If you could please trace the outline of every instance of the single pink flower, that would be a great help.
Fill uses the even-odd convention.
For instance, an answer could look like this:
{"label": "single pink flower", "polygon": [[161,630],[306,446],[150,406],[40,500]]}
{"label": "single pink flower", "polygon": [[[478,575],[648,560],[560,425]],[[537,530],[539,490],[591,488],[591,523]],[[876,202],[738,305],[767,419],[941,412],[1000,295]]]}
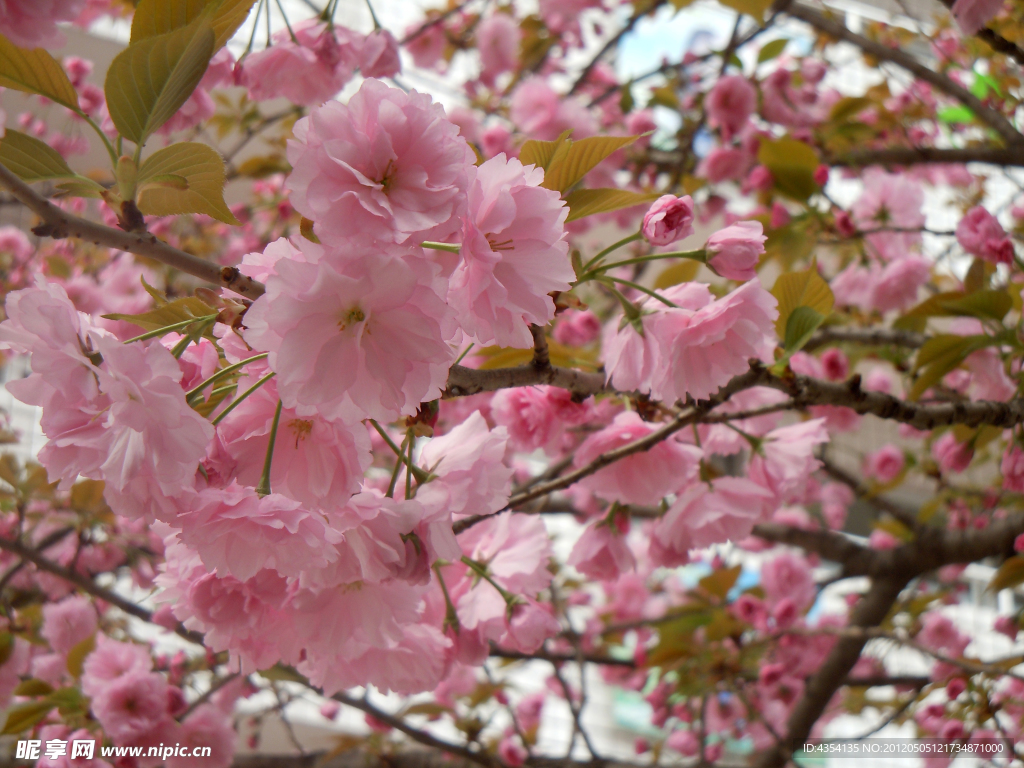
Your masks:
{"label": "single pink flower", "polygon": [[811,571],[805,559],[797,554],[785,553],[763,563],[761,569],[761,580],[769,603],[775,605],[786,599],[791,600],[798,610],[802,611],[811,605],[816,596],[817,590]]}
{"label": "single pink flower", "polygon": [[1014,255],[1013,243],[995,217],[981,205],[970,208],[956,227],[956,237],[960,245],[969,253],[996,264],[1007,264],[1012,263]]}
{"label": "single pink flower", "polygon": [[688,195],[677,197],[673,195],[664,195],[656,200],[644,216],[641,230],[645,239],[654,246],[666,246],[693,234],[694,208],[692,198]]}
{"label": "single pink flower", "polygon": [[956,0],[951,9],[959,27],[967,35],[975,35],[1004,8],[1004,0]]}
{"label": "single pink flower", "polygon": [[882,484],[890,483],[898,477],[905,465],[905,458],[902,450],[890,443],[871,453],[865,458],[864,467],[865,476],[872,478]]}
{"label": "single pink flower", "polygon": [[842,381],[846,379],[849,374],[849,360],[843,351],[837,348],[833,347],[828,349],[820,357],[825,378],[834,381]]}
{"label": "single pink flower", "polygon": [[87,656],[83,665],[82,684],[83,692],[92,697],[97,696],[107,685],[125,675],[145,673],[151,671],[153,664],[148,648],[138,644],[115,641],[102,634],[97,637],[97,648]]}
{"label": "single pink flower", "polygon": [[180,730],[176,732],[176,746],[179,742],[183,748],[180,753],[191,755],[199,748],[204,747],[210,749],[207,757],[169,757],[166,762],[167,768],[227,768],[232,763],[237,739],[230,717],[210,703],[199,704],[182,722]]}
{"label": "single pink flower", "polygon": [[621,573],[636,569],[636,559],[625,540],[625,536],[613,526],[597,522],[586,528],[576,543],[566,562],[588,578],[599,580],[615,580]]}
{"label": "single pink flower", "polygon": [[1003,456],[1000,469],[1003,476],[1003,488],[1010,491],[1024,492],[1024,452],[1017,445],[1010,445]]}
{"label": "single pink flower", "polygon": [[760,451],[751,458],[747,476],[774,494],[779,504],[787,503],[800,497],[812,472],[820,466],[820,461],[813,456],[815,447],[830,440],[822,417],[775,429],[765,435]]}
{"label": "single pink flower", "polygon": [[141,738],[167,724],[170,720],[167,710],[168,702],[168,686],[164,676],[151,672],[136,672],[121,676],[106,686],[91,702],[92,711],[105,732],[117,743],[124,743],[130,740]]}
{"label": "single pink flower", "polygon": [[574,139],[584,138],[597,132],[598,126],[596,119],[577,97],[565,97],[556,93],[544,78],[532,77],[523,81],[514,91],[510,100],[509,117],[520,131],[538,140],[554,140],[566,130],[572,130]]}
{"label": "single pink flower", "polygon": [[970,638],[960,632],[953,621],[948,617],[934,610],[926,613],[922,618],[922,628],[915,637],[916,641],[928,649],[954,657],[960,657],[971,642]]}
{"label": "single pink flower", "polygon": [[368,35],[363,40],[360,46],[358,59],[360,72],[364,78],[393,77],[401,71],[401,63],[398,43],[394,36],[387,30],[375,30]]}
{"label": "single pink flower", "polygon": [[47,640],[54,651],[60,654],[66,654],[76,645],[93,635],[97,628],[97,617],[96,610],[87,598],[79,596],[71,596],[59,602],[45,604],[42,609],[43,621],[41,632],[42,637]]}
{"label": "single pink flower", "polygon": [[242,84],[248,88],[252,99],[259,101],[283,97],[296,104],[311,106],[323,103],[339,92],[352,77],[358,64],[362,43],[359,34],[340,26],[331,27],[317,18],[292,26],[296,38],[294,42],[288,30],[283,30],[275,34],[273,44],[264,50],[250,54],[242,64]]}
{"label": "single pink flower", "polygon": [[932,264],[927,258],[914,255],[908,255],[887,265],[875,277],[875,281],[870,294],[870,304],[881,312],[894,311],[904,311],[917,302],[918,292],[930,277]]}
{"label": "single pink flower", "polygon": [[942,472],[962,472],[969,466],[974,455],[974,448],[968,443],[960,443],[951,430],[942,435],[932,446],[931,452]]}
{"label": "single pink flower", "polygon": [[277,274],[267,279],[267,292],[247,311],[245,339],[256,349],[269,352],[268,360],[285,407],[314,410],[325,419],[342,419],[351,422],[368,417],[389,421],[401,414],[413,415],[421,402],[437,399],[446,385],[448,368],[455,354],[447,342],[455,334],[452,312],[443,300],[445,282],[437,275],[440,268],[424,259],[418,249],[409,253],[409,258],[387,255],[382,248],[344,240],[338,249],[327,251],[314,263],[282,259],[275,264]]}
{"label": "single pink flower", "polygon": [[85,6],[85,0],[9,0],[0,6],[0,32],[16,46],[27,49],[61,47],[66,39],[56,23],[74,21]]}
{"label": "single pink flower", "polygon": [[[645,451],[625,457],[579,481],[581,485],[605,500],[631,504],[652,506],[660,503],[663,497],[684,486],[696,474],[702,453],[701,449],[670,437]],[[659,427],[655,424],[644,422],[635,412],[627,411],[619,414],[610,425],[588,437],[574,452],[574,465],[578,467],[586,466],[598,456],[648,436]]]}
{"label": "single pink flower", "polygon": [[509,443],[514,450],[528,452],[541,448],[552,454],[558,453],[566,425],[557,415],[557,404],[551,395],[548,386],[542,386],[505,389],[496,392],[491,402],[491,416],[494,422],[508,429]]}
{"label": "single pink flower", "polygon": [[704,99],[710,125],[721,127],[729,135],[738,133],[745,125],[757,106],[757,92],[754,86],[745,78],[739,75],[733,75],[720,78]]}
{"label": "single pink flower", "polygon": [[476,30],[476,39],[482,67],[481,80],[486,84],[493,85],[495,78],[502,73],[516,69],[518,65],[521,35],[520,27],[512,16],[504,13],[493,13],[488,15],[481,21]]}
{"label": "single pink flower", "polygon": [[328,102],[297,123],[286,153],[293,169],[286,183],[294,208],[314,222],[314,230],[326,244],[357,238],[398,243],[445,239],[459,228],[469,176],[475,155],[455,125],[446,119],[443,108],[424,94],[387,87],[381,80],[367,79],[347,104]]}
{"label": "single pink flower", "polygon": [[529,324],[548,325],[556,309],[549,293],[568,290],[575,276],[569,259],[563,224],[568,211],[556,192],[542,188],[543,171],[500,154],[472,170],[459,264],[451,276],[448,300],[459,316],[460,325],[477,343],[526,348],[534,346]]}
{"label": "single pink flower", "polygon": [[601,329],[600,321],[595,314],[588,310],[576,310],[570,309],[558,315],[558,321],[555,325],[552,334],[553,338],[560,343],[570,346],[583,346],[593,341],[600,335]]}
{"label": "single pink flower", "polygon": [[706,243],[707,265],[719,275],[731,280],[746,281],[754,278],[761,254],[765,252],[764,244],[766,240],[761,223],[756,221],[740,221],[711,235]]}
{"label": "single pink flower", "polygon": [[717,147],[709,152],[696,169],[696,174],[712,183],[719,183],[725,181],[738,180],[744,177],[754,162],[754,157],[742,149],[733,147]]}

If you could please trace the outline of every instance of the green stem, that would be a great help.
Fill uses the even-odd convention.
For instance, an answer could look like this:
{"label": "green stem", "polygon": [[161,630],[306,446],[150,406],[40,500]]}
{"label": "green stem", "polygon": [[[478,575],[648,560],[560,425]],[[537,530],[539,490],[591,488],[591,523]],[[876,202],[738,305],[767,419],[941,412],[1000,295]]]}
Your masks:
{"label": "green stem", "polygon": [[637,232],[615,243],[601,251],[584,265],[584,271],[588,271],[593,264],[597,263],[605,256],[623,246],[643,238],[642,232]]}
{"label": "green stem", "polygon": [[190,402],[194,400],[208,385],[240,369],[250,363],[267,357],[267,353],[261,353],[219,370],[191,390],[186,393],[186,400]]}
{"label": "green stem", "polygon": [[453,364],[454,365],[458,365],[465,357],[471,350],[475,345],[475,343],[470,343],[466,349],[460,354]]}
{"label": "green stem", "polygon": [[394,498],[394,493],[401,468],[404,463],[404,457],[405,449],[411,433],[407,432],[406,436],[398,453],[398,457],[390,481],[388,490],[386,496],[390,498]]}
{"label": "green stem", "polygon": [[[408,446],[406,462],[408,468],[413,468],[413,451],[416,438],[414,434],[410,431],[410,438],[408,442]],[[412,483],[413,473],[410,471],[406,471],[406,480],[405,497],[407,501],[412,498]]]}
{"label": "green stem", "polygon": [[114,170],[116,171],[119,156],[114,147],[103,131],[87,114],[80,110],[76,110],[76,113],[89,124],[101,139],[111,159]]}
{"label": "green stem", "polygon": [[443,251],[454,253],[459,253],[462,245],[454,244],[450,244],[428,241],[422,242],[421,246],[428,249]]}
{"label": "green stem", "polygon": [[262,497],[269,495],[271,491],[270,480],[270,475],[274,450],[281,412],[282,412],[283,403],[279,400],[276,408],[271,427],[267,452],[261,477],[256,492]]}
{"label": "green stem", "polygon": [[366,4],[371,16],[374,26],[375,31],[383,29],[374,10],[374,9],[370,0],[365,0]]}
{"label": "green stem", "polygon": [[444,624],[455,628],[458,633],[460,627],[457,612],[451,598],[441,572],[439,564],[435,562],[432,567],[437,578],[446,603],[446,615]]}
{"label": "green stem", "polygon": [[618,267],[658,260],[674,258],[680,258],[694,260],[702,263],[706,263],[706,253],[705,249],[691,251],[651,254],[646,256],[634,258],[608,264],[596,266],[582,277],[580,282],[586,279],[588,275]]}
{"label": "green stem", "polygon": [[270,372],[261,378],[244,392],[233,400],[212,422],[214,426],[218,425],[229,413],[270,379],[275,376],[275,372]]}
{"label": "green stem", "polygon": [[378,433],[400,460],[400,463],[406,464],[411,470],[418,484],[426,483],[430,476],[429,473],[413,464],[410,459],[406,458],[404,448],[400,448],[391,438],[375,419],[369,419],[370,423]]}
{"label": "green stem", "polygon": [[205,316],[190,319],[159,328],[130,339],[124,342],[126,344],[147,340],[187,326],[199,322],[207,321],[217,318],[216,314]]}
{"label": "green stem", "polygon": [[515,604],[516,600],[515,596],[508,592],[491,577],[484,565],[464,555],[460,560],[482,579],[486,581],[496,589],[509,606]]}
{"label": "green stem", "polygon": [[179,359],[192,341],[192,337],[189,335],[184,335],[175,346],[172,350],[172,355],[175,359]]}
{"label": "green stem", "polygon": [[603,282],[608,280],[631,287],[656,299],[666,305],[673,308],[679,308],[674,303],[663,297],[656,292],[634,282],[620,278],[605,275],[598,279]]}

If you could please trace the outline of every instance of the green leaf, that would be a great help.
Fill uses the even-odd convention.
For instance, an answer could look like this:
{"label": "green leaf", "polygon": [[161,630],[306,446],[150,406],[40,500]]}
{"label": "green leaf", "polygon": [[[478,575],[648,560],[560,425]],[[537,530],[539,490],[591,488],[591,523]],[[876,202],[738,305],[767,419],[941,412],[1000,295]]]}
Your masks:
{"label": "green leaf", "polygon": [[76,176],[59,153],[43,141],[13,129],[8,129],[0,143],[0,162],[23,180],[29,182],[44,180],[76,178]]}
{"label": "green leaf", "polygon": [[738,565],[729,568],[725,568],[717,570],[699,580],[698,585],[711,594],[723,600],[724,600],[737,581],[742,571],[742,566]]}
{"label": "green leaf", "polygon": [[114,59],[107,72],[105,90],[110,116],[121,135],[138,144],[143,144],[148,136],[172,117],[190,96],[203,76],[214,52],[216,36],[206,17],[200,17],[188,25],[167,33],[141,39],[131,44]]}
{"label": "green leaf", "polygon": [[19,683],[13,691],[14,695],[21,696],[35,697],[48,695],[54,691],[53,687],[44,681],[34,678],[30,678]]}
{"label": "green leaf", "polygon": [[929,339],[918,351],[914,369],[922,371],[908,394],[908,400],[915,401],[926,391],[937,383],[947,374],[959,366],[968,355],[992,343],[992,338],[983,335],[963,336],[948,334],[940,334]]}
{"label": "green leaf", "polygon": [[0,666],[6,663],[9,659],[14,650],[15,644],[15,640],[14,635],[5,631],[0,633]]}
{"label": "green leaf", "polygon": [[937,117],[939,121],[950,124],[959,123],[969,123],[973,121],[975,117],[974,113],[968,108],[961,105],[943,108],[937,112]]}
{"label": "green leaf", "polygon": [[[205,213],[222,222],[238,225],[238,221],[230,211],[223,199],[225,173],[223,161],[217,151],[205,144],[193,142],[183,142],[173,144],[154,153],[144,161],[139,171],[138,182],[139,189],[138,206],[143,213],[153,215],[168,215],[188,213]],[[173,184],[167,182],[168,177],[176,180]]]}
{"label": "green leaf", "polygon": [[289,666],[279,663],[274,666],[265,670],[259,671],[258,674],[268,680],[276,681],[297,682],[308,686],[310,684],[308,679]]}
{"label": "green leaf", "polygon": [[689,259],[681,259],[678,263],[670,265],[661,272],[655,280],[653,287],[656,290],[663,289],[686,282],[692,281],[695,277],[701,265],[700,262]]}
{"label": "green leaf", "polygon": [[758,161],[771,172],[777,189],[784,194],[797,200],[805,200],[820,188],[814,178],[814,174],[820,163],[818,156],[807,143],[788,138],[773,140],[762,140],[758,152]]}
{"label": "green leaf", "polygon": [[84,177],[77,177],[71,180],[57,183],[56,186],[58,191],[55,197],[101,198],[105,190],[101,185],[91,180]]}
{"label": "green leaf", "polygon": [[994,592],[1015,587],[1024,583],[1024,557],[1016,555],[1007,559],[999,568],[987,586],[987,590]]}
{"label": "green leaf", "polygon": [[569,194],[565,198],[570,210],[567,221],[572,221],[599,213],[613,211],[653,201],[659,197],[659,193],[641,193],[611,188],[601,188],[597,189],[579,189]]}
{"label": "green leaf", "polygon": [[894,328],[919,331],[923,330],[925,320],[930,317],[970,316],[985,319],[1000,321],[1012,307],[1013,301],[1011,295],[1004,290],[985,289],[967,293],[961,291],[940,293],[932,296],[914,307],[894,322]]}
{"label": "green leaf", "polygon": [[541,186],[564,193],[580,181],[591,170],[616,151],[634,142],[639,136],[595,136],[572,142],[566,142],[567,146],[559,147],[545,170],[545,178]]}
{"label": "green leaf", "polygon": [[215,34],[215,51],[223,47],[249,14],[256,0],[178,0],[171,2],[164,0],[141,0],[136,7],[132,22],[131,43],[173,31],[186,26],[201,16],[206,15]]}
{"label": "green leaf", "polygon": [[567,130],[561,134],[556,141],[545,141],[529,140],[525,142],[521,148],[519,158],[523,165],[534,165],[539,168],[546,169],[561,146],[568,142],[572,130]]}
{"label": "green leaf", "polygon": [[67,657],[67,668],[69,672],[76,680],[82,676],[84,662],[86,658],[96,647],[96,640],[95,635],[92,635],[81,641],[71,648]]}
{"label": "green leaf", "polygon": [[135,324],[147,331],[157,330],[164,327],[190,319],[195,319],[216,314],[216,310],[212,308],[200,299],[195,297],[182,297],[166,303],[145,313],[135,315],[121,314],[117,313],[104,315],[105,319],[124,320]]}
{"label": "green leaf", "polygon": [[43,720],[54,707],[53,703],[44,700],[29,702],[11,707],[7,712],[7,717],[0,735],[17,734],[29,729]]}
{"label": "green leaf", "polygon": [[787,322],[784,340],[784,350],[790,355],[800,350],[810,339],[813,334],[825,320],[825,316],[809,306],[798,306],[791,313]]}
{"label": "green leaf", "polygon": [[773,0],[718,0],[721,4],[738,12],[746,14],[754,18],[759,24],[763,25],[766,12],[771,7]]}
{"label": "green leaf", "polygon": [[776,322],[776,330],[780,339],[786,338],[789,319],[798,306],[808,307],[814,310],[824,318],[830,314],[834,305],[834,296],[828,284],[819,274],[815,260],[807,270],[787,273],[780,275],[771,291],[778,302],[779,316]]}
{"label": "green leaf", "polygon": [[79,111],[78,95],[60,64],[46,50],[39,48],[28,50],[17,47],[4,36],[0,34],[0,86],[44,96],[74,111]]}
{"label": "green leaf", "polygon": [[758,64],[769,61],[779,56],[785,49],[789,41],[788,39],[783,38],[769,41],[764,45],[759,52],[757,59]]}
{"label": "green leaf", "polygon": [[875,102],[868,98],[864,97],[844,97],[835,103],[830,111],[829,122],[838,123],[844,123],[855,117],[867,109],[875,105]]}

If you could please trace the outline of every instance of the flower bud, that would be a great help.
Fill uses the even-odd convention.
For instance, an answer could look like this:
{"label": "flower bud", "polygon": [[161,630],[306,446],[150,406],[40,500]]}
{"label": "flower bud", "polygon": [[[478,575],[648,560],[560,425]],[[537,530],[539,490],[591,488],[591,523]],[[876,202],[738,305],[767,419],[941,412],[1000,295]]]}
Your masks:
{"label": "flower bud", "polygon": [[755,270],[761,254],[765,253],[764,244],[766,238],[763,234],[762,223],[755,221],[740,221],[712,235],[708,240],[706,246],[708,266],[719,275],[731,280],[744,281],[752,279],[756,274]]}
{"label": "flower bud", "polygon": [[641,231],[646,240],[651,244],[657,246],[665,246],[693,234],[694,205],[691,196],[676,197],[672,195],[665,195],[656,200],[644,217]]}

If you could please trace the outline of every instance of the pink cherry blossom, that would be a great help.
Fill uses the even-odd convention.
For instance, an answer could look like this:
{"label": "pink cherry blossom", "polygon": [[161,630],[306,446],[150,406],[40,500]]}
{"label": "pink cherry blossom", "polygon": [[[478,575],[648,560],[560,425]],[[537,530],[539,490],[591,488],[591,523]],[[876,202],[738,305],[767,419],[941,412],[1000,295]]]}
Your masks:
{"label": "pink cherry blossom", "polygon": [[75,20],[85,5],[86,0],[10,0],[0,8],[0,31],[15,45],[24,49],[58,47],[64,44],[65,38],[57,26],[57,22],[66,22]]}
{"label": "pink cherry blossom", "polygon": [[569,557],[566,562],[591,579],[614,580],[622,573],[636,568],[636,559],[625,540],[625,536],[613,526],[599,522],[587,527],[577,541]]}
{"label": "pink cherry blossom", "polygon": [[743,178],[754,162],[754,157],[749,154],[742,149],[731,147],[716,147],[701,161],[696,170],[697,175],[707,179],[710,183],[719,183]]}
{"label": "pink cherry blossom", "polygon": [[558,321],[555,325],[552,334],[553,338],[560,343],[571,346],[583,346],[593,341],[600,335],[601,329],[600,320],[591,312],[587,310],[582,311],[569,309],[558,315]]}
{"label": "pink cherry blossom", "polygon": [[276,263],[277,274],[268,279],[267,292],[247,311],[245,339],[256,349],[268,351],[270,367],[277,372],[276,381],[282,401],[288,408],[315,409],[323,418],[354,420],[371,417],[387,421],[401,413],[412,415],[422,401],[437,399],[446,384],[448,367],[455,354],[447,342],[454,333],[451,311],[442,300],[444,284],[433,265],[420,258],[387,257],[378,248],[347,242],[341,249],[326,252],[316,263],[281,260]]}
{"label": "pink cherry blossom", "polygon": [[498,75],[516,68],[518,64],[521,30],[510,14],[498,13],[486,16],[476,29],[477,47],[479,51],[482,66],[481,79],[485,84],[492,84]]}
{"label": "pink cherry blossom", "polygon": [[[580,484],[606,500],[639,505],[657,505],[663,497],[685,485],[697,471],[702,452],[697,446],[685,444],[671,437],[656,444],[648,450],[625,457],[581,480]],[[619,414],[609,426],[587,438],[577,449],[574,455],[574,466],[584,467],[599,456],[649,436],[657,430],[657,425],[645,422],[634,412],[628,411]]]}
{"label": "pink cherry blossom", "polygon": [[49,643],[52,649],[61,654],[66,654],[75,646],[93,635],[97,628],[97,615],[95,609],[87,598],[79,596],[73,596],[56,603],[49,603],[43,606],[43,625],[40,633]]}
{"label": "pink cherry blossom", "polygon": [[596,120],[577,97],[565,97],[558,95],[543,78],[532,77],[523,81],[513,92],[510,103],[509,116],[512,121],[521,131],[541,140],[556,140],[565,130],[572,130],[574,139],[584,138],[597,132]]}
{"label": "pink cherry blossom", "polygon": [[969,466],[974,455],[974,447],[968,443],[961,443],[951,431],[944,434],[936,440],[932,447],[931,452],[942,472],[962,472]]}
{"label": "pink cherry blossom", "polygon": [[146,673],[152,669],[152,660],[148,648],[138,644],[115,641],[102,634],[97,637],[96,649],[87,656],[83,665],[82,684],[83,692],[92,697],[97,696],[107,685],[125,675]]}
{"label": "pink cherry blossom", "polygon": [[803,557],[789,553],[785,553],[765,562],[761,569],[761,579],[769,604],[777,604],[786,599],[792,600],[798,610],[803,610],[810,606],[816,595],[816,588],[813,577],[806,561]]}
{"label": "pink cherry blossom", "polygon": [[167,712],[168,688],[165,678],[157,673],[140,671],[121,676],[107,685],[92,701],[92,711],[106,733],[118,744],[141,738],[167,724],[170,720]]}
{"label": "pink cherry blossom", "polygon": [[547,386],[507,389],[496,392],[491,402],[491,418],[498,424],[507,428],[510,446],[517,450],[529,452],[541,448],[550,453],[557,453],[566,426],[556,415],[557,406]]}
{"label": "pink cherry blossom", "polygon": [[472,515],[494,513],[506,506],[511,490],[512,469],[503,464],[509,435],[505,427],[488,428],[482,415],[477,410],[459,425],[443,436],[432,438],[420,452],[418,462],[425,470],[438,477],[418,489],[416,498],[425,505],[445,504],[455,519]]}
{"label": "pink cherry blossom", "polygon": [[816,445],[830,441],[823,419],[818,418],[773,430],[765,436],[760,453],[752,457],[748,471],[749,477],[773,493],[781,504],[800,496],[809,476],[821,463],[813,456]]}
{"label": "pink cherry blossom", "polygon": [[287,153],[293,169],[286,184],[292,206],[315,223],[314,229],[324,242],[336,242],[354,237],[398,243],[443,239],[458,229],[471,170],[475,156],[456,126],[445,118],[444,110],[427,95],[390,88],[378,80],[367,79],[347,104],[329,102],[296,123]]}
{"label": "pink cherry blossom", "polygon": [[842,381],[846,379],[849,374],[849,360],[842,350],[832,347],[823,352],[820,359],[822,364],[824,378],[834,381]]}
{"label": "pink cherry blossom", "polygon": [[246,581],[264,569],[271,568],[286,576],[298,576],[300,572],[325,566],[334,553],[327,545],[341,539],[325,526],[322,516],[301,508],[299,503],[279,494],[272,493],[261,498],[255,491],[234,483],[223,489],[205,488],[190,499],[175,522],[181,526],[180,539],[199,553],[208,569]]}
{"label": "pink cherry blossom", "polygon": [[459,316],[460,324],[468,335],[481,344],[495,343],[501,346],[533,347],[533,338],[529,329],[530,324],[546,325],[554,316],[555,306],[548,293],[568,290],[575,276],[569,260],[563,225],[568,210],[555,192],[540,187],[544,177],[543,171],[500,154],[487,161],[472,173],[459,263],[451,277],[448,300]]}
{"label": "pink cherry blossom", "polygon": [[875,281],[871,291],[870,304],[882,312],[897,310],[902,311],[907,309],[917,302],[919,290],[929,278],[932,264],[927,258],[910,255],[892,262],[882,269],[875,277]]}
{"label": "pink cherry blossom", "polygon": [[882,484],[890,483],[898,477],[905,465],[905,458],[902,450],[891,444],[888,444],[871,453],[865,458],[864,469],[864,474]]}
{"label": "pink cherry blossom", "polygon": [[768,239],[764,236],[762,223],[754,221],[740,221],[713,234],[708,240],[705,246],[708,266],[719,275],[731,280],[742,281],[753,279],[756,275],[756,268],[764,251],[764,242]]}
{"label": "pink cherry blossom", "polygon": [[956,228],[956,237],[960,245],[969,253],[996,264],[1008,264],[1013,261],[1014,253],[1013,243],[995,217],[982,206],[975,206],[966,213]]}
{"label": "pink cherry blossom", "polygon": [[1004,0],[956,0],[951,9],[959,27],[966,35],[973,35],[979,32],[994,17],[1004,8]]}
{"label": "pink cherry blossom", "polygon": [[644,216],[641,231],[648,242],[656,246],[666,246],[693,234],[694,208],[692,198],[687,195],[679,197],[672,195],[664,195],[656,200]]}
{"label": "pink cherry blossom", "polygon": [[650,538],[650,556],[657,565],[672,566],[684,564],[689,561],[688,552],[731,540],[737,541],[749,535],[755,524],[761,520],[772,499],[772,494],[761,486],[744,478],[721,477],[712,481],[709,487],[697,482],[681,493],[665,515],[654,524]]}
{"label": "pink cherry blossom", "polygon": [[718,79],[705,98],[705,105],[710,123],[720,127],[729,135],[739,132],[757,108],[757,92],[753,85],[744,77],[737,75],[732,75]]}
{"label": "pink cherry blossom", "polygon": [[167,759],[167,768],[226,768],[231,764],[237,737],[229,717],[212,704],[204,703],[196,707],[182,722],[180,730],[175,733],[176,742],[182,745],[182,753],[193,755],[197,748],[204,747],[210,749],[207,757],[191,757],[173,756]]}
{"label": "pink cherry blossom", "polygon": [[401,64],[398,41],[388,30],[374,30],[362,40],[359,50],[359,68],[363,78],[393,77],[401,71]]}
{"label": "pink cherry blossom", "polygon": [[357,34],[340,26],[331,27],[325,22],[314,19],[292,26],[295,37],[294,42],[288,29],[275,33],[273,45],[246,57],[242,67],[242,83],[248,87],[251,97],[258,101],[276,98],[285,98],[294,103],[309,106],[318,105],[334,96],[352,77],[359,62],[359,54],[362,43]]}
{"label": "pink cherry blossom", "polygon": [[1024,450],[1015,445],[1011,445],[1005,452],[1001,461],[1000,470],[1003,476],[1003,488],[1011,491],[1024,492]]}

